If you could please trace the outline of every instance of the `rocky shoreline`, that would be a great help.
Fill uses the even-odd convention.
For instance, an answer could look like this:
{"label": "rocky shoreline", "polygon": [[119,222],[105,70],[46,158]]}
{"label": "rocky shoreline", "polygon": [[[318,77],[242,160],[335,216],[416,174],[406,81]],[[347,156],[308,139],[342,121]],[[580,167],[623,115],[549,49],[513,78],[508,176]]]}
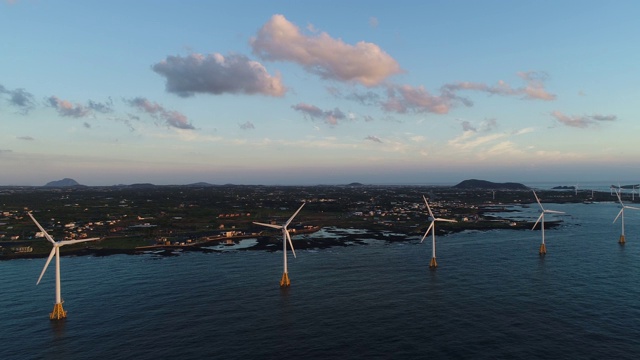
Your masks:
{"label": "rocky shoreline", "polygon": [[[403,233],[397,231],[361,229],[343,229],[328,227],[330,228],[318,228],[329,232],[330,236],[316,236],[312,233],[303,234],[302,237],[294,237],[294,245],[296,250],[307,250],[366,245],[369,240],[384,241],[389,243],[415,241],[423,236],[423,232]],[[131,249],[104,248],[88,246],[84,248],[65,251],[64,256],[88,256],[133,255],[152,254],[158,256],[175,256],[182,252],[220,253],[230,251],[226,249],[211,249],[211,243],[196,244],[186,245],[160,245]],[[514,225],[509,225],[503,220],[480,222],[471,226],[443,228],[437,229],[436,235],[441,236],[466,231],[515,230],[530,230],[534,222],[521,222]],[[268,235],[255,237],[256,243],[251,246],[231,249],[235,251],[265,251],[274,252],[282,250],[282,241],[279,235]],[[16,253],[0,255],[0,260],[46,258],[49,254],[39,253]],[[560,225],[562,221],[547,221],[544,226],[549,229]],[[236,238],[229,238],[236,244],[247,236]]]}

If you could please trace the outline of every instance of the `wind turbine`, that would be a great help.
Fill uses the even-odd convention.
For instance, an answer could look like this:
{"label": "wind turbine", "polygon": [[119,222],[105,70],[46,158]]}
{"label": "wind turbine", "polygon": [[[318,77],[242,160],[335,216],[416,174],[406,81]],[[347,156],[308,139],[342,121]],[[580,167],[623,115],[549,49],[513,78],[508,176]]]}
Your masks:
{"label": "wind turbine", "polygon": [[614,224],[620,216],[621,220],[621,235],[619,239],[619,244],[624,244],[625,242],[624,220],[624,211],[625,209],[629,209],[640,210],[640,208],[629,206],[624,205],[621,199],[620,194],[619,192],[616,192],[617,197],[621,205],[621,209],[616,217],[613,222]]}
{"label": "wind turbine", "polygon": [[435,218],[432,212],[425,196],[423,195],[424,200],[429,214],[429,219],[431,222],[420,243],[424,241],[430,231],[432,231],[432,257],[429,266],[431,268],[437,268],[436,256],[436,252],[435,229],[435,221],[454,222],[458,222],[455,220],[445,219],[439,218]]}
{"label": "wind turbine", "polygon": [[533,231],[539,222],[541,222],[542,241],[539,252],[541,256],[546,254],[545,235],[545,230],[544,226],[545,220],[545,214],[548,213],[562,214],[565,212],[544,209],[538,197],[534,190],[533,191],[535,198],[541,209],[541,213],[536,222],[532,228]]}
{"label": "wind turbine", "polygon": [[297,211],[282,225],[266,224],[267,223],[253,222],[255,224],[276,229],[281,229],[283,237],[283,254],[284,269],[280,284],[281,287],[290,287],[290,280],[288,276],[287,257],[287,240],[291,248],[294,257],[296,257],[295,251],[287,227],[289,225],[305,204],[304,202]]}
{"label": "wind turbine", "polygon": [[47,269],[55,254],[56,260],[55,282],[56,288],[56,300],[53,311],[50,314],[50,320],[58,320],[66,318],[67,313],[63,308],[62,304],[61,291],[60,264],[60,252],[59,248],[65,245],[73,244],[90,241],[97,240],[100,238],[92,238],[72,240],[55,241],[45,230],[32,215],[30,211],[28,214],[37,226],[42,232],[47,240],[53,244],[53,247],[36,285],[38,285]]}

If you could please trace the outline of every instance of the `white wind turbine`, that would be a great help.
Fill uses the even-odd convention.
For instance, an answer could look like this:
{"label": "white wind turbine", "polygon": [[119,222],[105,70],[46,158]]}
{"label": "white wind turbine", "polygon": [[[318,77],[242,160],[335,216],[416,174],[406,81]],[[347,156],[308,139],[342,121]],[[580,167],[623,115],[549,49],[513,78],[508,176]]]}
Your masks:
{"label": "white wind turbine", "polygon": [[432,231],[432,258],[429,265],[430,268],[437,268],[436,256],[436,252],[435,229],[435,221],[454,222],[458,221],[454,220],[439,218],[435,218],[432,212],[425,196],[423,195],[424,200],[429,214],[429,219],[431,222],[420,243],[424,241],[430,231]]}
{"label": "white wind turbine", "polygon": [[289,225],[305,204],[304,202],[299,208],[283,225],[265,224],[267,223],[253,222],[255,224],[276,229],[281,229],[283,237],[283,245],[284,269],[280,284],[281,287],[286,287],[290,286],[290,280],[288,276],[287,257],[287,241],[291,248],[294,257],[296,257],[295,251],[287,227]]}
{"label": "white wind turbine", "polygon": [[47,240],[53,244],[53,247],[39,278],[36,285],[38,285],[47,269],[55,254],[56,260],[55,282],[56,290],[56,302],[54,306],[53,312],[50,313],[50,320],[58,320],[66,318],[67,313],[63,308],[62,304],[61,291],[60,264],[60,252],[59,248],[65,245],[73,244],[90,241],[97,240],[100,238],[92,238],[73,240],[69,240],[55,241],[37,221],[29,211],[28,214],[37,226],[42,232]]}
{"label": "white wind turbine", "polygon": [[541,256],[546,254],[545,235],[545,230],[544,226],[545,220],[545,214],[548,213],[562,214],[565,212],[544,209],[535,191],[533,191],[535,198],[541,209],[541,213],[536,222],[532,228],[533,231],[539,222],[541,222],[542,241],[539,252]]}
{"label": "white wind turbine", "polygon": [[617,191],[616,194],[621,206],[621,209],[616,217],[613,222],[614,224],[620,216],[621,220],[621,235],[619,239],[619,244],[624,244],[625,242],[624,218],[624,210],[627,209],[640,210],[640,208],[624,205],[621,199],[619,191]]}

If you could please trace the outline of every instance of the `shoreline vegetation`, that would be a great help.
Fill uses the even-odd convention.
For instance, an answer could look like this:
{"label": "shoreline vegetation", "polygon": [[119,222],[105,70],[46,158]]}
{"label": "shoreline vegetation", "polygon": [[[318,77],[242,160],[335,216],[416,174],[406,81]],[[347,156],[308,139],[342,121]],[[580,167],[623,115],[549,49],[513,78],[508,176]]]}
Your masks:
{"label": "shoreline vegetation", "polygon": [[[303,201],[307,204],[290,228],[295,250],[316,249],[345,246],[366,245],[366,240],[380,240],[390,242],[416,241],[421,239],[429,223],[422,196],[427,197],[435,216],[457,219],[457,223],[443,223],[436,228],[439,236],[465,231],[516,230],[531,230],[536,218],[514,220],[507,215],[520,213],[520,209],[537,205],[531,190],[522,184],[511,183],[499,184],[476,180],[467,180],[455,186],[377,186],[354,183],[342,186],[256,186],[195,184],[187,186],[159,186],[149,185],[106,187],[0,187],[0,260],[47,257],[51,248],[49,243],[38,235],[38,230],[26,214],[29,210],[56,240],[100,236],[98,241],[66,247],[61,251],[62,255],[83,255],[104,256],[118,254],[142,254],[173,255],[185,251],[222,252],[231,249],[241,251],[282,251],[281,234],[255,226],[254,221],[280,223]],[[609,192],[567,189],[571,191],[536,190],[543,203],[586,203],[616,200]],[[560,217],[545,221],[546,229],[562,225]],[[329,231],[333,236],[316,236],[318,231]],[[237,246],[242,241],[251,241],[249,246]]]}

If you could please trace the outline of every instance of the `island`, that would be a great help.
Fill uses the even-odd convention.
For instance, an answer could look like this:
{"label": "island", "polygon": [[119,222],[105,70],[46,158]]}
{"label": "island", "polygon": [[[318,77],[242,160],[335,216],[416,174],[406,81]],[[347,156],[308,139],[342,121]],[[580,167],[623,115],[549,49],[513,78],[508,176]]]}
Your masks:
{"label": "island", "polygon": [[[525,185],[514,183],[494,183],[478,180],[468,180],[454,186],[428,186],[372,185],[353,183],[343,185],[281,186],[214,185],[207,183],[170,186],[139,184],[98,187],[91,186],[41,187],[0,187],[0,259],[46,257],[50,251],[50,245],[27,215],[29,211],[56,240],[98,237],[102,240],[61,247],[62,254],[95,255],[154,253],[173,254],[177,251],[218,252],[227,249],[281,251],[281,233],[253,224],[254,221],[282,223],[305,201],[305,207],[289,227],[296,249],[317,249],[335,246],[365,245],[368,238],[391,242],[418,241],[428,227],[429,221],[422,197],[427,197],[435,216],[454,219],[458,222],[438,224],[438,236],[469,230],[530,230],[537,217],[516,220],[508,215],[535,202],[532,192]],[[585,202],[587,194],[550,191],[537,192],[545,202]],[[548,220],[544,226],[551,228],[562,223],[561,218]],[[608,193],[595,193],[595,200],[611,200]],[[321,236],[329,230],[333,236]]]}

